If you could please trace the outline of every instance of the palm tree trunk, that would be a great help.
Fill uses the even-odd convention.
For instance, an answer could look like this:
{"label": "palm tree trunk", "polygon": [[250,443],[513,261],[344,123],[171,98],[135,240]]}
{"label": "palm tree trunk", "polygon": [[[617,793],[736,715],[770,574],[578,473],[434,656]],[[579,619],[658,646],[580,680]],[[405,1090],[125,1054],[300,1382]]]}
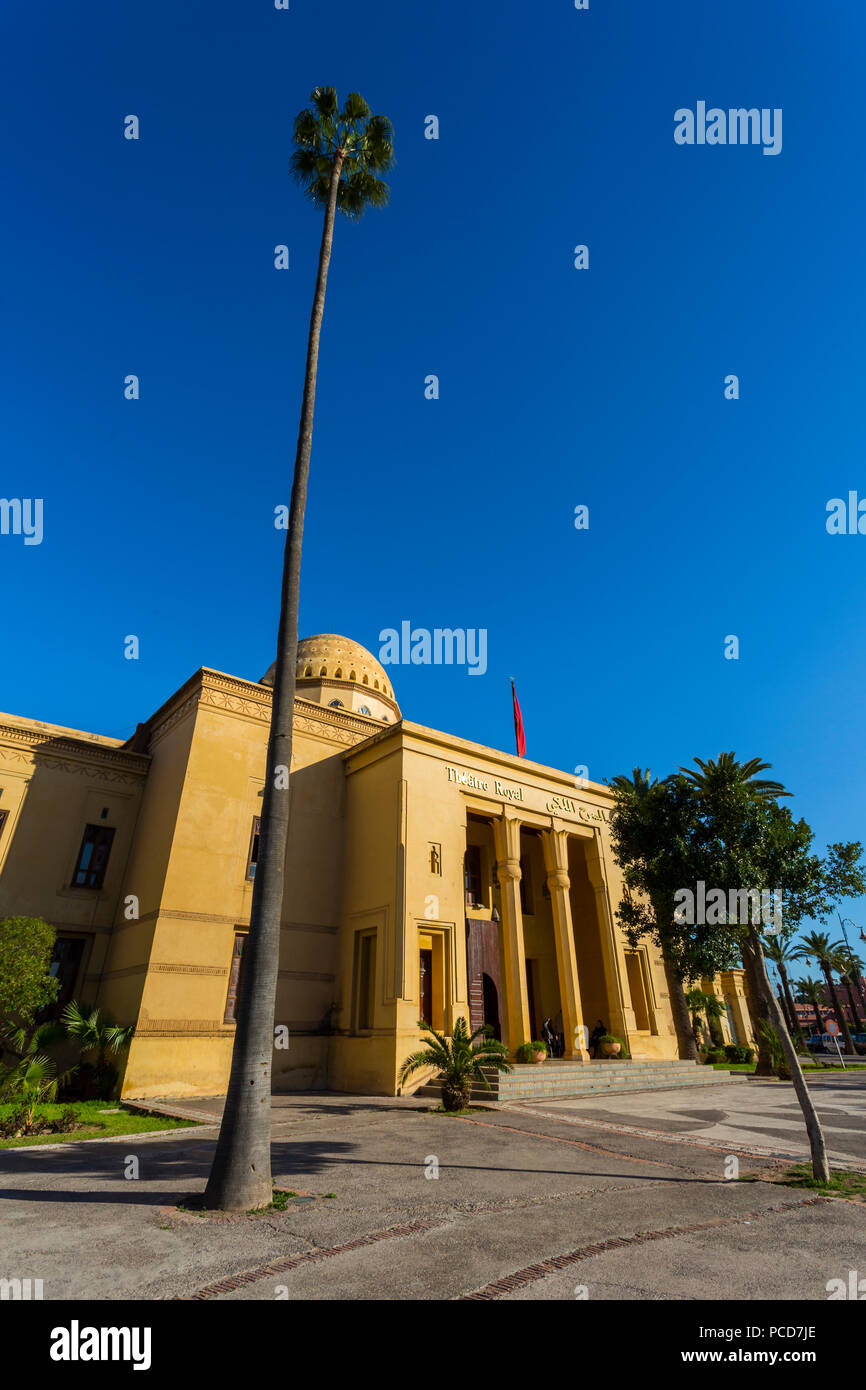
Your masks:
{"label": "palm tree trunk", "polygon": [[845,1011],[842,1009],[835,983],[830,966],[822,964],[822,969],[832,999],[835,1016],[843,1035],[846,1054],[851,1055],[856,1055]]}
{"label": "palm tree trunk", "polygon": [[691,1019],[683,985],[664,946],[662,952],[670,1004],[677,1037],[680,1059],[698,1061],[698,1051],[691,1023]]}
{"label": "palm tree trunk", "polygon": [[[769,1009],[764,997],[759,971],[754,956],[745,948],[743,954],[743,963],[749,988],[748,992],[750,1009],[757,1052],[757,1058],[755,1076],[776,1076],[768,1045],[759,1026],[760,1020],[771,1021]],[[766,965],[763,972],[766,976]]]}
{"label": "palm tree trunk", "polygon": [[760,939],[754,927],[748,927],[748,939],[744,943],[743,955],[744,961],[750,957],[760,994],[766,1005],[770,1022],[778,1035],[784,1051],[791,1078],[804,1118],[811,1151],[813,1176],[818,1181],[829,1182],[830,1173],[825,1140],[822,1127],[805,1080],[797,1053],[787,1029],[782,1011],[770,984]]}
{"label": "palm tree trunk", "polygon": [[843,978],[845,982],[848,997],[854,1022],[854,1032],[859,1033],[863,1031],[863,1027],[860,1016],[858,1014],[855,1001],[854,978],[854,972],[848,970]]}
{"label": "palm tree trunk", "polygon": [[310,324],[303,397],[284,561],[272,707],[257,864],[229,1084],[220,1132],[205,1195],[205,1205],[222,1210],[248,1210],[266,1205],[272,1199],[270,1110],[276,991],[279,963],[280,930],[290,806],[289,776],[291,760],[298,635],[301,549],[312,439],[319,345],[340,178],[345,153],[340,150],[334,160],[319,257],[318,272]]}
{"label": "palm tree trunk", "polygon": [[861,1018],[866,1020],[866,1001],[858,972],[855,970],[851,976],[859,999],[862,1012]]}
{"label": "palm tree trunk", "polygon": [[795,1040],[801,1033],[798,1016],[791,991],[786,969],[784,963],[779,960],[778,967],[791,1026],[791,1035]]}

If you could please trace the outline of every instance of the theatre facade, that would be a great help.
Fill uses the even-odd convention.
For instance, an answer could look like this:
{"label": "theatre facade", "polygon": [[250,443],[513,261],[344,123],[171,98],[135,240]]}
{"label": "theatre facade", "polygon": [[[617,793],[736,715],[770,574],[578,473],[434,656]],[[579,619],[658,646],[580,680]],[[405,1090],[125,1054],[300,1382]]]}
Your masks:
{"label": "theatre facade", "polygon": [[[491,1026],[512,1052],[553,1020],[571,1059],[588,1061],[587,1036],[598,1020],[626,1041],[634,1058],[673,1059],[678,1053],[661,956],[649,945],[630,948],[615,920],[622,882],[610,849],[610,792],[598,783],[578,788],[567,774],[404,720],[385,668],[358,643],[327,634],[300,643],[291,776],[291,817],[275,1023],[289,1046],[274,1050],[274,1088],[396,1094],[401,1061],[420,1044],[419,1019],[449,1034],[457,1018]],[[125,742],[13,716],[0,715],[0,916],[42,916],[58,930],[55,963],[63,997],[94,1002],[136,1029],[124,1066],[121,1094],[131,1098],[220,1094],[227,1084],[253,887],[271,702],[271,672],[256,682],[202,668]],[[710,984],[725,1002],[724,1040],[745,1041],[750,1033],[739,971]]]}

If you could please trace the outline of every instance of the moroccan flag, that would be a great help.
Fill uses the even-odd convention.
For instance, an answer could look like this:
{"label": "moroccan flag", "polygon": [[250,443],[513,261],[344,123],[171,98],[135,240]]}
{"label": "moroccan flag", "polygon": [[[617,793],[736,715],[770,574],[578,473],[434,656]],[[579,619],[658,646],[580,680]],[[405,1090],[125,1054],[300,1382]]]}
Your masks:
{"label": "moroccan flag", "polygon": [[525,757],[526,753],[526,743],[523,722],[520,707],[517,698],[513,680],[512,681],[512,690],[514,723],[517,754],[520,757]]}

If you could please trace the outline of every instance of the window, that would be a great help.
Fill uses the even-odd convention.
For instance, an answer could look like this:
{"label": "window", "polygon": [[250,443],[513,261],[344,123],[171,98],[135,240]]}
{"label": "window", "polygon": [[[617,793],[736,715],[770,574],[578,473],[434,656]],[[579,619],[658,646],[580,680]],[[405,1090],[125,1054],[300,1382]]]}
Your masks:
{"label": "window", "polygon": [[339,699],[335,699],[329,702],[329,707],[336,708],[344,708],[344,702]]}
{"label": "window", "polygon": [[253,819],[248,859],[246,869],[246,879],[251,882],[255,877],[256,868],[259,851],[260,831],[261,817],[254,817]]}
{"label": "window", "polygon": [[1,836],[8,816],[8,810],[0,810],[0,834]]}
{"label": "window", "polygon": [[359,710],[362,715],[371,716],[371,711],[366,705],[362,705]]}
{"label": "window", "polygon": [[234,937],[233,950],[229,974],[229,982],[223,1023],[237,1022],[237,1010],[242,974],[244,948],[247,936],[247,932],[237,932]]}
{"label": "window", "polygon": [[479,845],[468,845],[466,851],[464,865],[464,878],[466,903],[468,907],[482,906],[482,897],[481,850]]}
{"label": "window", "polygon": [[376,932],[368,932],[359,935],[356,942],[358,965],[357,969],[358,987],[356,1016],[358,1029],[371,1029],[374,1025]]}
{"label": "window", "polygon": [[114,828],[87,824],[72,879],[72,885],[90,888],[101,889],[103,885],[109,856],[115,832]]}

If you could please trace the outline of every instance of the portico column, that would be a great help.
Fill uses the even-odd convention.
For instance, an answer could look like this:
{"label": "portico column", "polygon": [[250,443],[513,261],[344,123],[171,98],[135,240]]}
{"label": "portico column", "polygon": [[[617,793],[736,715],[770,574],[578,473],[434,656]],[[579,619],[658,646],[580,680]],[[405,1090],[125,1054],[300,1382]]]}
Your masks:
{"label": "portico column", "polygon": [[589,1061],[589,1054],[578,1031],[584,1022],[580,993],[570,898],[570,879],[568,871],[568,838],[567,831],[553,829],[542,832],[542,845],[553,914],[556,955],[564,1039],[564,1057]]}
{"label": "portico column", "polygon": [[622,946],[617,942],[605,875],[602,850],[598,832],[587,842],[586,863],[588,876],[595,895],[597,928],[599,932],[603,966],[610,1019],[608,1025],[611,1032],[628,1040],[629,1033],[636,1031],[636,1021],[630,1004],[626,1004],[622,987],[622,977],[626,974]]}
{"label": "portico column", "polygon": [[520,821],[512,817],[504,816],[492,821],[502,910],[503,980],[505,995],[507,1034],[505,1041],[512,1052],[524,1042],[530,1041],[530,1030],[525,952],[520,894]]}

